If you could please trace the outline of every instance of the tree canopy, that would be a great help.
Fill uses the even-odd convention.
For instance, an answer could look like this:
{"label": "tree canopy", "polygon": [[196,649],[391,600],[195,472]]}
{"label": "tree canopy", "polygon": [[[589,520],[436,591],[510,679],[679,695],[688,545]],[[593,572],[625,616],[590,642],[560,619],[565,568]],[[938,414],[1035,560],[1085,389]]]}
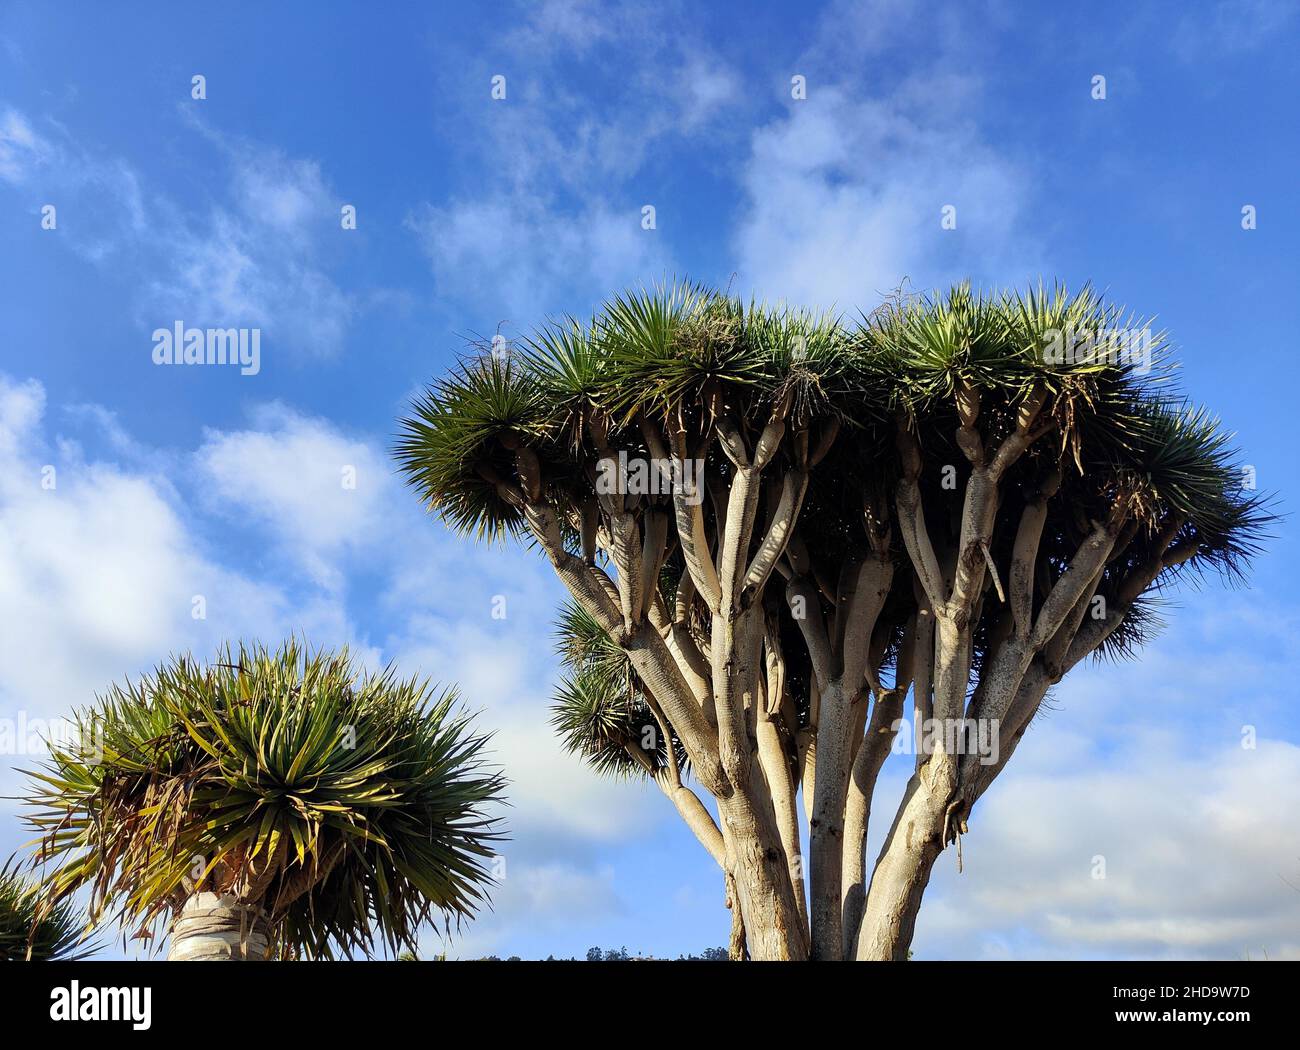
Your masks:
{"label": "tree canopy", "polygon": [[[420,499],[458,531],[489,539],[521,537],[543,550],[572,596],[558,623],[565,670],[552,716],[564,743],[604,772],[656,779],[723,868],[750,953],[762,957],[903,957],[933,856],[964,832],[972,805],[1009,757],[1052,684],[1087,655],[1130,655],[1158,622],[1159,595],[1171,582],[1209,572],[1238,578],[1268,527],[1267,502],[1248,485],[1220,422],[1179,394],[1166,335],[1087,288],[982,294],[963,284],[942,295],[895,297],[859,319],[744,301],[698,285],[678,284],[615,295],[589,320],[551,320],[510,351],[473,355],[431,384],[402,422],[394,455]],[[910,695],[915,723],[964,722],[992,725],[1000,757],[991,762],[918,743],[917,769],[871,881],[869,898],[862,854],[874,780]],[[806,904],[795,797],[801,790],[812,843],[810,898]],[[717,801],[721,828],[681,777],[690,772]]]}
{"label": "tree canopy", "polygon": [[346,652],[312,652],[292,639],[274,651],[258,644],[224,650],[206,667],[187,657],[176,658],[133,683],[112,686],[96,704],[77,712],[72,743],[56,745],[44,770],[35,772],[28,821],[41,835],[34,861],[54,865],[44,880],[45,907],[54,907],[83,885],[90,888],[90,922],[114,918],[143,934],[177,914],[188,899],[204,891],[238,900],[265,922],[272,952],[282,957],[322,958],[371,951],[376,943],[413,947],[418,924],[428,919],[460,920],[484,900],[499,831],[485,809],[499,799],[503,780],[481,762],[486,738],[473,733],[454,690],[434,691],[425,680],[399,680],[391,668],[364,674]]}
{"label": "tree canopy", "polygon": [[11,857],[0,866],[0,962],[20,960],[51,961],[73,961],[93,954],[98,945],[86,939],[87,921],[70,900],[60,900],[51,907],[45,904],[40,883],[24,874],[18,858]]}

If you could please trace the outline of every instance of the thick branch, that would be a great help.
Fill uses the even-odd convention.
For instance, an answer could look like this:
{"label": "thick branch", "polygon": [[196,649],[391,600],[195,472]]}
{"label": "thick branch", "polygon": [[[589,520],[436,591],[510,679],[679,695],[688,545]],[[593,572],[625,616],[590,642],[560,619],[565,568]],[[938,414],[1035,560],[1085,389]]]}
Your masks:
{"label": "thick branch", "polygon": [[[678,485],[674,487],[673,500],[678,538],[685,562],[698,593],[710,610],[716,612],[719,604],[720,592],[717,570],[711,554],[703,514],[704,479],[700,475],[703,471],[691,471],[692,486]],[[674,434],[673,462],[678,477],[685,478],[687,453],[684,429],[679,427]],[[667,450],[654,425],[642,416],[642,429],[653,455],[659,458],[668,459]]]}
{"label": "thick branch", "polygon": [[744,593],[759,593],[766,583],[777,561],[784,552],[795,525],[807,486],[807,473],[791,470],[786,472],[782,482],[781,495],[770,525],[747,571],[743,584]]}
{"label": "thick branch", "polygon": [[834,674],[834,665],[829,636],[820,603],[820,593],[812,581],[806,576],[796,576],[787,582],[786,597],[792,615],[804,638],[818,686],[824,690]]}
{"label": "thick branch", "polygon": [[1049,500],[1059,487],[1061,476],[1058,470],[1048,476],[1033,499],[1027,502],[1023,511],[1014,544],[1012,562],[1008,583],[1009,601],[1017,637],[1027,640],[1032,625],[1033,593],[1038,551],[1047,514]]}
{"label": "thick branch", "polygon": [[1030,648],[1035,651],[1042,649],[1051,639],[1094,579],[1096,573],[1103,570],[1117,534],[1104,523],[1095,527],[1079,548],[1066,571],[1053,587],[1038,614],[1030,638]]}
{"label": "thick branch", "polygon": [[734,616],[741,608],[741,587],[760,493],[759,474],[754,468],[747,466],[736,470],[732,478],[727,505],[726,523],[720,559],[720,578],[721,593],[720,614],[724,617]]}
{"label": "thick branch", "polygon": [[853,763],[846,802],[842,866],[842,958],[851,959],[859,933],[866,894],[865,851],[874,786],[884,762],[891,750],[901,717],[903,700],[908,688],[904,685],[901,689],[895,687],[883,693],[874,705],[864,738]]}
{"label": "thick branch", "polygon": [[932,608],[938,613],[946,607],[946,592],[943,582],[943,576],[926,524],[919,486],[921,455],[918,441],[901,419],[898,426],[898,444],[903,466],[903,473],[899,482],[896,496],[899,530],[918,577]]}
{"label": "thick branch", "polygon": [[604,574],[599,568],[588,565],[565,549],[554,509],[542,503],[528,503],[524,510],[531,530],[552,563],[557,575],[578,602],[628,655],[637,674],[658,699],[687,751],[701,781],[716,796],[729,794],[730,787],[722,771],[716,738],[664,641],[654,629],[645,624],[630,633],[626,629],[609,588],[598,580]]}
{"label": "thick branch", "polygon": [[645,615],[652,600],[659,592],[658,583],[660,570],[667,553],[668,529],[668,517],[663,511],[652,508],[647,510],[644,516],[641,567],[642,592],[638,613],[638,619]]}

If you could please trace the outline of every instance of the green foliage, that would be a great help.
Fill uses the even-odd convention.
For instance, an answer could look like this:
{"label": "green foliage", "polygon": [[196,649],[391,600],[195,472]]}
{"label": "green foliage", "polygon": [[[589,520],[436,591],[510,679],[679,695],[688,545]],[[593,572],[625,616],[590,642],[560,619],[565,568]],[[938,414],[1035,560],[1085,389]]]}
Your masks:
{"label": "green foliage", "polygon": [[698,956],[694,955],[688,955],[681,958],[685,961],[694,961],[727,962],[731,961],[728,950],[724,947],[705,948]]}
{"label": "green foliage", "polygon": [[69,961],[87,957],[97,949],[97,945],[83,941],[87,929],[87,921],[70,900],[57,901],[53,906],[43,906],[41,888],[35,880],[23,874],[14,858],[10,858],[0,869],[0,961],[26,960],[41,961]]}
{"label": "green foliage", "polygon": [[[456,528],[492,537],[519,529],[520,511],[500,494],[498,483],[512,478],[510,443],[523,440],[560,470],[547,478],[561,502],[575,503],[590,491],[589,458],[578,422],[600,421],[628,449],[645,451],[630,424],[641,415],[660,423],[682,419],[696,445],[710,436],[717,415],[726,411],[748,424],[762,423],[769,407],[787,395],[796,405],[794,420],[838,417],[859,431],[850,451],[887,449],[899,412],[914,422],[928,457],[950,452],[954,394],[964,386],[980,392],[982,425],[1005,429],[1029,392],[1041,387],[1059,427],[1053,445],[1073,468],[1071,480],[1095,503],[1120,481],[1139,486],[1152,509],[1195,509],[1199,527],[1248,539],[1242,529],[1258,522],[1258,503],[1242,493],[1225,455],[1228,436],[1202,411],[1187,408],[1172,386],[1172,369],[1164,333],[1106,303],[1089,287],[1072,296],[1061,287],[982,296],[961,285],[946,295],[892,301],[854,325],[796,310],[741,303],[691,284],[616,295],[587,326],[574,321],[542,327],[523,352],[468,360],[417,398],[394,449],[400,468],[428,506]],[[1108,332],[1149,332],[1149,361],[1085,353],[1050,361],[1053,333]]]}
{"label": "green foliage", "polygon": [[[666,767],[669,759],[664,733],[624,652],[613,643],[591,616],[572,600],[563,604],[556,624],[557,650],[569,670],[561,677],[554,692],[551,723],[566,749],[583,757],[598,772],[618,779],[653,774]],[[675,736],[671,740],[680,770],[689,765],[685,750]]]}
{"label": "green foliage", "polygon": [[[586,954],[586,961],[595,962],[658,961],[652,956],[640,956],[631,954],[626,947],[618,949],[612,948],[602,950],[598,947],[591,947]],[[699,961],[726,962],[730,959],[727,949],[719,947],[705,949],[699,954],[680,955],[676,961]]]}
{"label": "green foliage", "polygon": [[486,899],[489,859],[500,836],[484,810],[499,799],[503,780],[481,762],[486,738],[474,735],[453,691],[435,692],[421,680],[398,680],[392,669],[362,674],[347,653],[308,652],[292,639],[274,652],[257,645],[224,651],[207,667],[181,656],[136,682],[113,686],[97,704],[75,714],[80,746],[56,748],[44,770],[35,773],[29,822],[41,835],[36,859],[58,865],[47,881],[47,899],[56,902],[89,885],[91,920],[99,922],[109,908],[145,935],[196,889],[232,893],[267,910],[280,955],[318,958],[371,950],[377,937],[392,949],[413,945],[418,923],[435,916],[459,921]]}
{"label": "green foliage", "polygon": [[[1039,286],[1022,293],[980,293],[963,284],[943,294],[894,298],[856,321],[738,300],[697,285],[678,284],[614,295],[589,321],[546,325],[513,357],[471,359],[430,387],[403,422],[394,453],[401,470],[427,506],[458,530],[493,538],[524,531],[523,497],[514,451],[524,445],[538,457],[542,500],[555,508],[570,549],[579,550],[578,529],[597,501],[596,463],[613,450],[650,458],[656,433],[673,456],[704,459],[709,480],[725,489],[733,469],[719,445],[718,420],[729,419],[751,450],[767,421],[782,416],[788,425],[772,473],[794,468],[809,475],[798,526],[802,541],[831,576],[864,553],[863,507],[890,503],[903,470],[900,429],[921,449],[920,487],[928,531],[940,547],[955,545],[972,467],[957,442],[964,411],[977,407],[974,426],[985,448],[996,448],[1023,417],[1034,420],[1035,440],[1004,475],[990,555],[1002,567],[1010,564],[1017,522],[1050,476],[1061,475],[1039,546],[1039,602],[1096,524],[1121,516],[1128,530],[1096,591],[1107,603],[1120,600],[1121,583],[1158,548],[1184,552],[1106,640],[1102,655],[1130,653],[1156,624],[1158,589],[1173,579],[1213,570],[1234,579],[1257,549],[1271,518],[1265,499],[1244,486],[1228,432],[1178,394],[1167,337],[1148,322],[1104,301],[1098,292]],[[630,757],[621,742],[650,725],[652,717],[619,650],[567,609],[561,621],[562,652],[570,666],[556,697],[555,722],[566,744],[609,773],[654,772],[659,762]],[[896,625],[885,651],[892,654],[915,603],[910,573],[897,573],[881,622]],[[789,617],[778,610],[790,684],[807,683],[808,659]],[[1003,610],[990,600],[976,626],[972,671],[978,674]],[[636,513],[671,510],[665,497],[653,494],[628,501]],[[663,573],[675,580],[684,565],[679,546],[671,542]],[[716,542],[720,512],[704,499],[705,536]],[[900,565],[906,556],[896,529],[891,540]]]}

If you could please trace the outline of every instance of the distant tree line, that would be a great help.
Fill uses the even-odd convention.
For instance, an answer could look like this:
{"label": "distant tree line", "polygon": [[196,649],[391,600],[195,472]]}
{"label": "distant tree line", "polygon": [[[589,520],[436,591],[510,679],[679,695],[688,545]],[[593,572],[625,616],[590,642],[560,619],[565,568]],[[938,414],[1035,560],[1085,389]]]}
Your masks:
{"label": "distant tree line", "polygon": [[[592,962],[661,961],[729,961],[729,950],[722,946],[707,948],[698,954],[680,955],[674,960],[647,955],[633,955],[625,946],[621,948],[606,948],[592,947],[586,952],[585,961]],[[495,961],[518,962],[523,961],[520,956],[513,955],[504,959],[496,955],[483,956],[475,961]],[[412,952],[405,951],[399,955],[399,961],[418,961],[418,957]],[[559,958],[550,954],[544,961],[579,961],[575,957]],[[448,961],[445,952],[433,957],[431,961]]]}

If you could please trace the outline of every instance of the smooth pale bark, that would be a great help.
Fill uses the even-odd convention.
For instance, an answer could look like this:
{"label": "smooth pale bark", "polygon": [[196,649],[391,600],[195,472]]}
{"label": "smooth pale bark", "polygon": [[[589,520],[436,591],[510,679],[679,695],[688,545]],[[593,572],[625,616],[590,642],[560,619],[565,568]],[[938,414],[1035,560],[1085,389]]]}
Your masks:
{"label": "smooth pale bark", "polygon": [[759,961],[801,960],[807,957],[806,939],[794,898],[787,865],[783,853],[769,842],[779,837],[746,793],[736,792],[729,798],[718,800],[723,836],[726,845],[727,868],[734,876],[750,957]]}
{"label": "smooth pale bark", "polygon": [[955,782],[955,767],[951,756],[937,752],[910,780],[902,803],[877,861],[868,891],[855,958],[869,961],[901,961],[906,959],[922,897],[935,861],[943,849],[943,830],[948,800]]}
{"label": "smooth pale bark", "polygon": [[241,903],[233,895],[204,892],[191,894],[173,921],[170,933],[168,959],[172,961],[265,961],[269,953],[268,918],[261,908]]}
{"label": "smooth pale bark", "polygon": [[846,804],[849,788],[849,774],[862,734],[853,731],[860,724],[858,704],[865,704],[865,674],[870,662],[870,645],[875,624],[892,582],[893,566],[885,557],[870,557],[848,575],[847,585],[842,591],[840,620],[839,677],[827,683],[822,694],[818,728],[819,750],[814,786],[813,816],[810,825],[811,893],[810,919],[813,958],[824,960],[843,959],[843,874]]}
{"label": "smooth pale bark", "polygon": [[660,780],[660,785],[665,794],[673,803],[679,814],[691,829],[699,841],[720,866],[725,867],[726,861],[725,846],[721,835],[711,815],[695,793],[679,783],[675,784]]}
{"label": "smooth pale bark", "polygon": [[786,669],[775,618],[766,618],[765,623],[764,657],[765,675],[759,679],[761,701],[756,712],[755,727],[758,756],[766,780],[790,874],[792,888],[803,929],[807,930],[808,924],[797,796],[799,785],[799,763],[793,726],[797,725],[797,712],[786,688]]}
{"label": "smooth pale bark", "polygon": [[[1113,563],[1123,514],[1116,511],[1104,523],[1080,522],[1084,541],[1065,572],[1044,574],[1039,550],[1048,504],[1060,482],[1053,471],[1028,494],[1012,544],[993,542],[1007,471],[1053,422],[1036,423],[1046,395],[1037,389],[1020,405],[1012,432],[987,448],[979,429],[980,395],[967,385],[958,390],[958,445],[972,466],[962,499],[958,536],[921,499],[921,446],[902,418],[897,437],[902,469],[891,507],[864,502],[864,525],[871,555],[843,566],[820,564],[798,532],[809,472],[825,452],[825,439],[809,460],[807,433],[795,428],[787,441],[784,403],[779,403],[759,435],[737,424],[725,403],[697,458],[715,441],[731,464],[706,476],[712,514],[682,491],[667,505],[616,496],[602,498],[595,518],[565,511],[583,534],[583,558],[568,551],[556,508],[546,503],[540,463],[526,448],[517,452],[518,484],[499,487],[522,511],[569,591],[622,649],[655,706],[664,735],[681,741],[700,784],[717,800],[718,824],[677,773],[649,770],[724,871],[734,920],[732,951],[756,959],[905,959],[933,863],[956,834],[965,833],[969,809],[1010,757],[1051,683],[1104,640],[1159,571],[1195,554],[1195,544],[1167,549],[1181,526],[1171,521],[1153,562],[1106,591],[1111,607],[1103,621],[1086,620],[1089,604]],[[874,787],[911,680],[918,745],[918,760],[869,881],[863,853]],[[808,653],[808,724],[801,726],[785,687],[781,632],[764,623],[773,572],[786,578],[785,598]],[[914,580],[917,613],[907,631],[908,670],[893,690],[881,690],[879,666],[898,624],[876,628],[901,553]],[[1001,756],[996,766],[942,750],[962,716],[1000,722]],[[976,627],[996,601],[977,688],[967,708]],[[675,596],[661,597],[654,585],[675,541],[684,562]],[[800,787],[810,838],[811,893],[805,905],[798,818]],[[686,459],[686,436],[680,421],[665,420],[673,458]],[[642,418],[642,431],[653,456],[670,455],[662,432]],[[597,542],[611,556],[615,579],[593,562]],[[599,456],[612,457],[603,423],[593,435]],[[864,734],[867,684],[879,699]],[[941,721],[933,738],[922,733],[929,718]]]}
{"label": "smooth pale bark", "polygon": [[[762,775],[748,727],[746,710],[757,696],[764,622],[761,609],[752,607],[733,617],[722,615],[714,617],[712,644],[720,760],[731,791],[717,800],[730,873],[735,877],[751,957],[757,960],[803,959],[807,954],[806,940],[773,807],[753,787],[753,777]],[[724,575],[724,609],[727,594]]]}
{"label": "smooth pale bark", "polygon": [[787,752],[775,722],[765,711],[759,711],[756,729],[759,759],[773,806],[783,850],[787,860],[791,884],[802,926],[807,924],[807,910],[803,892],[802,858],[799,827],[793,775]]}
{"label": "smooth pale bark", "polygon": [[846,697],[842,681],[836,678],[822,694],[810,833],[811,894],[810,915],[814,959],[833,960],[841,958],[841,881],[844,833],[844,806],[847,789],[849,750],[850,698]]}
{"label": "smooth pale bark", "polygon": [[854,958],[866,896],[865,848],[874,788],[881,768],[890,751],[897,732],[906,685],[901,689],[888,690],[874,705],[864,738],[859,746],[850,777],[845,813],[842,871],[842,958]]}

